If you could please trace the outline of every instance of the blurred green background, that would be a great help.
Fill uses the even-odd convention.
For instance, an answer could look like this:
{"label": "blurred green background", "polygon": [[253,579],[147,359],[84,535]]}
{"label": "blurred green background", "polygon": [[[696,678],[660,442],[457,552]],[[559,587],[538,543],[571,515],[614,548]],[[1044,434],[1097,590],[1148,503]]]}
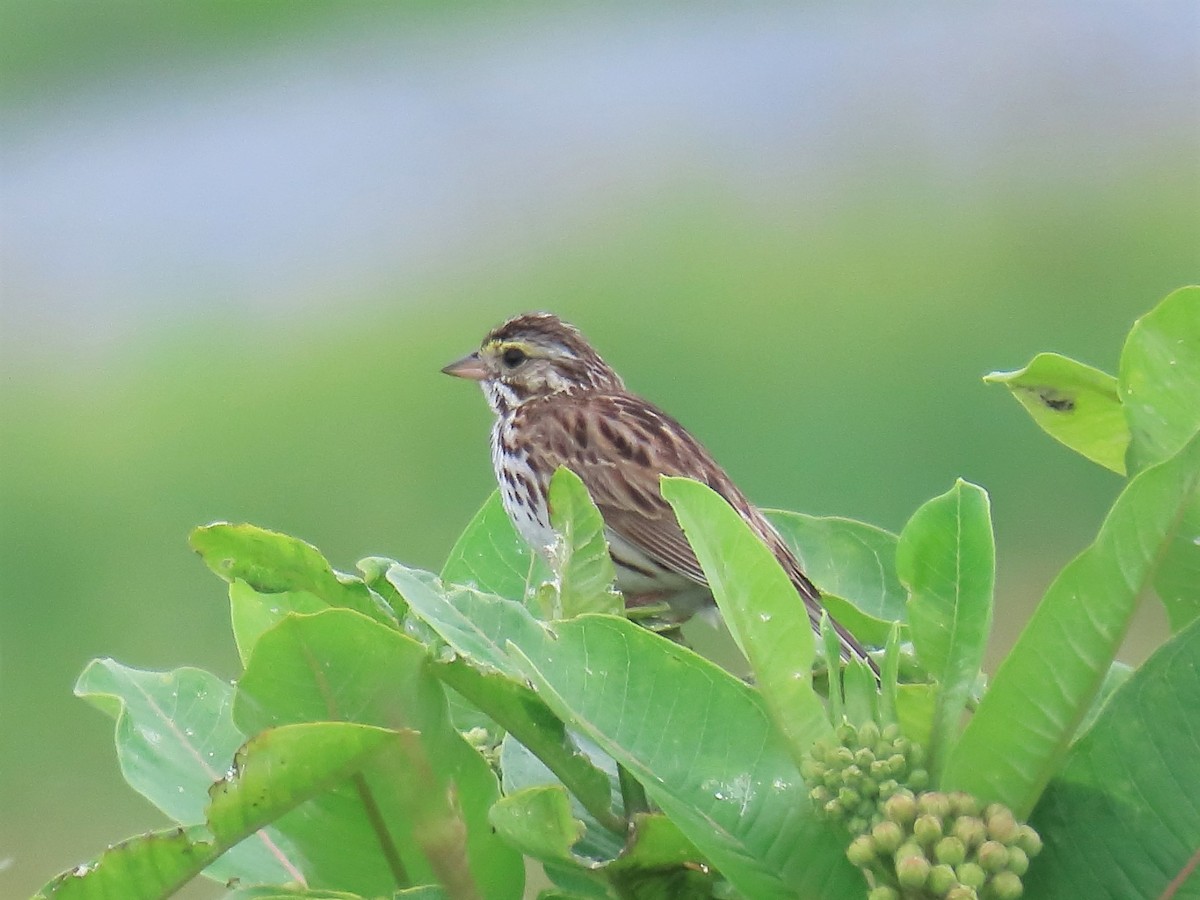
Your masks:
{"label": "blurred green background", "polygon": [[[1130,323],[1174,287],[1197,280],[1200,238],[1198,14],[1194,3],[1050,3],[985,6],[834,4],[362,4],[2,0],[0,21],[0,897],[25,897],[51,875],[162,819],[120,780],[108,719],[70,695],[75,676],[93,655],[151,668],[197,665],[235,675],[223,588],[185,548],[190,527],[215,519],[245,520],[307,538],[343,569],[374,553],[434,568],[491,487],[485,406],[476,389],[437,373],[507,315],[548,308],[579,324],[628,382],[688,424],[760,504],[853,517],[897,530],[917,505],[964,476],[991,491],[1001,569],[993,663],[1010,643],[1054,571],[1089,541],[1120,483],[1039,434],[1013,401],[979,377],[1051,348],[1112,371]],[[1147,609],[1125,655],[1140,660],[1164,633],[1157,610]]]}

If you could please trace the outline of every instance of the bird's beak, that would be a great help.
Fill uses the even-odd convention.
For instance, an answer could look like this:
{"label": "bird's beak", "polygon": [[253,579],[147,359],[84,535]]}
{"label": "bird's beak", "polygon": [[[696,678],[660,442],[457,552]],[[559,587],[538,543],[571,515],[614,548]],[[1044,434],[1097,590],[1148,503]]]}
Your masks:
{"label": "bird's beak", "polygon": [[487,376],[487,370],[480,358],[478,352],[474,352],[444,367],[441,371],[446,374],[477,381],[483,381]]}

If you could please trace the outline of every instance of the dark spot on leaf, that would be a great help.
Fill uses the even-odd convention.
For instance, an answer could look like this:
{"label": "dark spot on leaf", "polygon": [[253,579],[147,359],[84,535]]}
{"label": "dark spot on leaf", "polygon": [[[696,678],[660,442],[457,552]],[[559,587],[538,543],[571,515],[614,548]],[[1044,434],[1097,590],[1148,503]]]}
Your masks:
{"label": "dark spot on leaf", "polygon": [[1045,406],[1052,410],[1065,413],[1072,412],[1075,408],[1075,400],[1070,396],[1048,388],[1043,388],[1038,390],[1038,396]]}

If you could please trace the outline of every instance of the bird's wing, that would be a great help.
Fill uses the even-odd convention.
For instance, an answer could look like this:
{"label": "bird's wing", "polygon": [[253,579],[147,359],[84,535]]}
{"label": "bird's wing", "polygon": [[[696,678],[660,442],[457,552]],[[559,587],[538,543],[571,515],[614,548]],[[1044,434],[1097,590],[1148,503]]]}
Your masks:
{"label": "bird's wing", "polygon": [[[759,510],[750,503],[703,446],[676,421],[647,402],[630,394],[592,394],[588,395],[556,395],[524,404],[517,413],[529,417],[521,429],[528,437],[529,463],[546,484],[559,465],[568,467],[583,481],[609,529],[664,568],[706,586],[706,577],[671,508],[659,492],[661,475],[685,476],[704,483],[724,498],[743,518],[779,560],[804,603],[814,630],[818,630],[823,610],[817,589],[804,573],[793,552]],[[863,648],[840,624],[834,622],[845,658],[859,657],[875,667]]]}
{"label": "bird's wing", "polygon": [[640,550],[655,564],[704,585],[706,578],[668,503],[661,496],[659,481],[661,475],[682,475],[705,480],[697,465],[690,462],[698,453],[715,468],[705,451],[677,423],[641,399],[620,393],[583,396],[555,396],[523,405],[518,414],[530,414],[521,431],[528,435],[530,464],[541,478],[547,479],[559,465],[568,467],[583,481],[609,529]]}

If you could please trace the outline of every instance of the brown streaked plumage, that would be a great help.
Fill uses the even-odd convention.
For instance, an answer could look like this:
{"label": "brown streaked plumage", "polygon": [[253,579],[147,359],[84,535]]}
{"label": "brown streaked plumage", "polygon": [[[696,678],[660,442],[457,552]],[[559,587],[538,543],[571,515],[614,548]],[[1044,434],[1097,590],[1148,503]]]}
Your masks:
{"label": "brown streaked plumage", "polygon": [[[822,609],[817,591],[780,535],[735,485],[706,449],[673,418],[625,389],[623,382],[574,327],[548,313],[527,313],[511,319],[489,333],[479,350],[442,369],[448,374],[479,381],[496,418],[492,433],[492,460],[505,509],[524,539],[541,550],[554,541],[545,500],[551,475],[560,465],[570,468],[584,482],[603,517],[620,588],[630,606],[667,599],[675,619],[681,622],[712,600],[706,578],[668,503],[660,495],[659,480],[662,475],[684,476],[706,483],[736,510],[781,563],[805,605],[814,629],[818,628]],[[859,657],[874,665],[858,642],[836,622],[845,658]]]}

